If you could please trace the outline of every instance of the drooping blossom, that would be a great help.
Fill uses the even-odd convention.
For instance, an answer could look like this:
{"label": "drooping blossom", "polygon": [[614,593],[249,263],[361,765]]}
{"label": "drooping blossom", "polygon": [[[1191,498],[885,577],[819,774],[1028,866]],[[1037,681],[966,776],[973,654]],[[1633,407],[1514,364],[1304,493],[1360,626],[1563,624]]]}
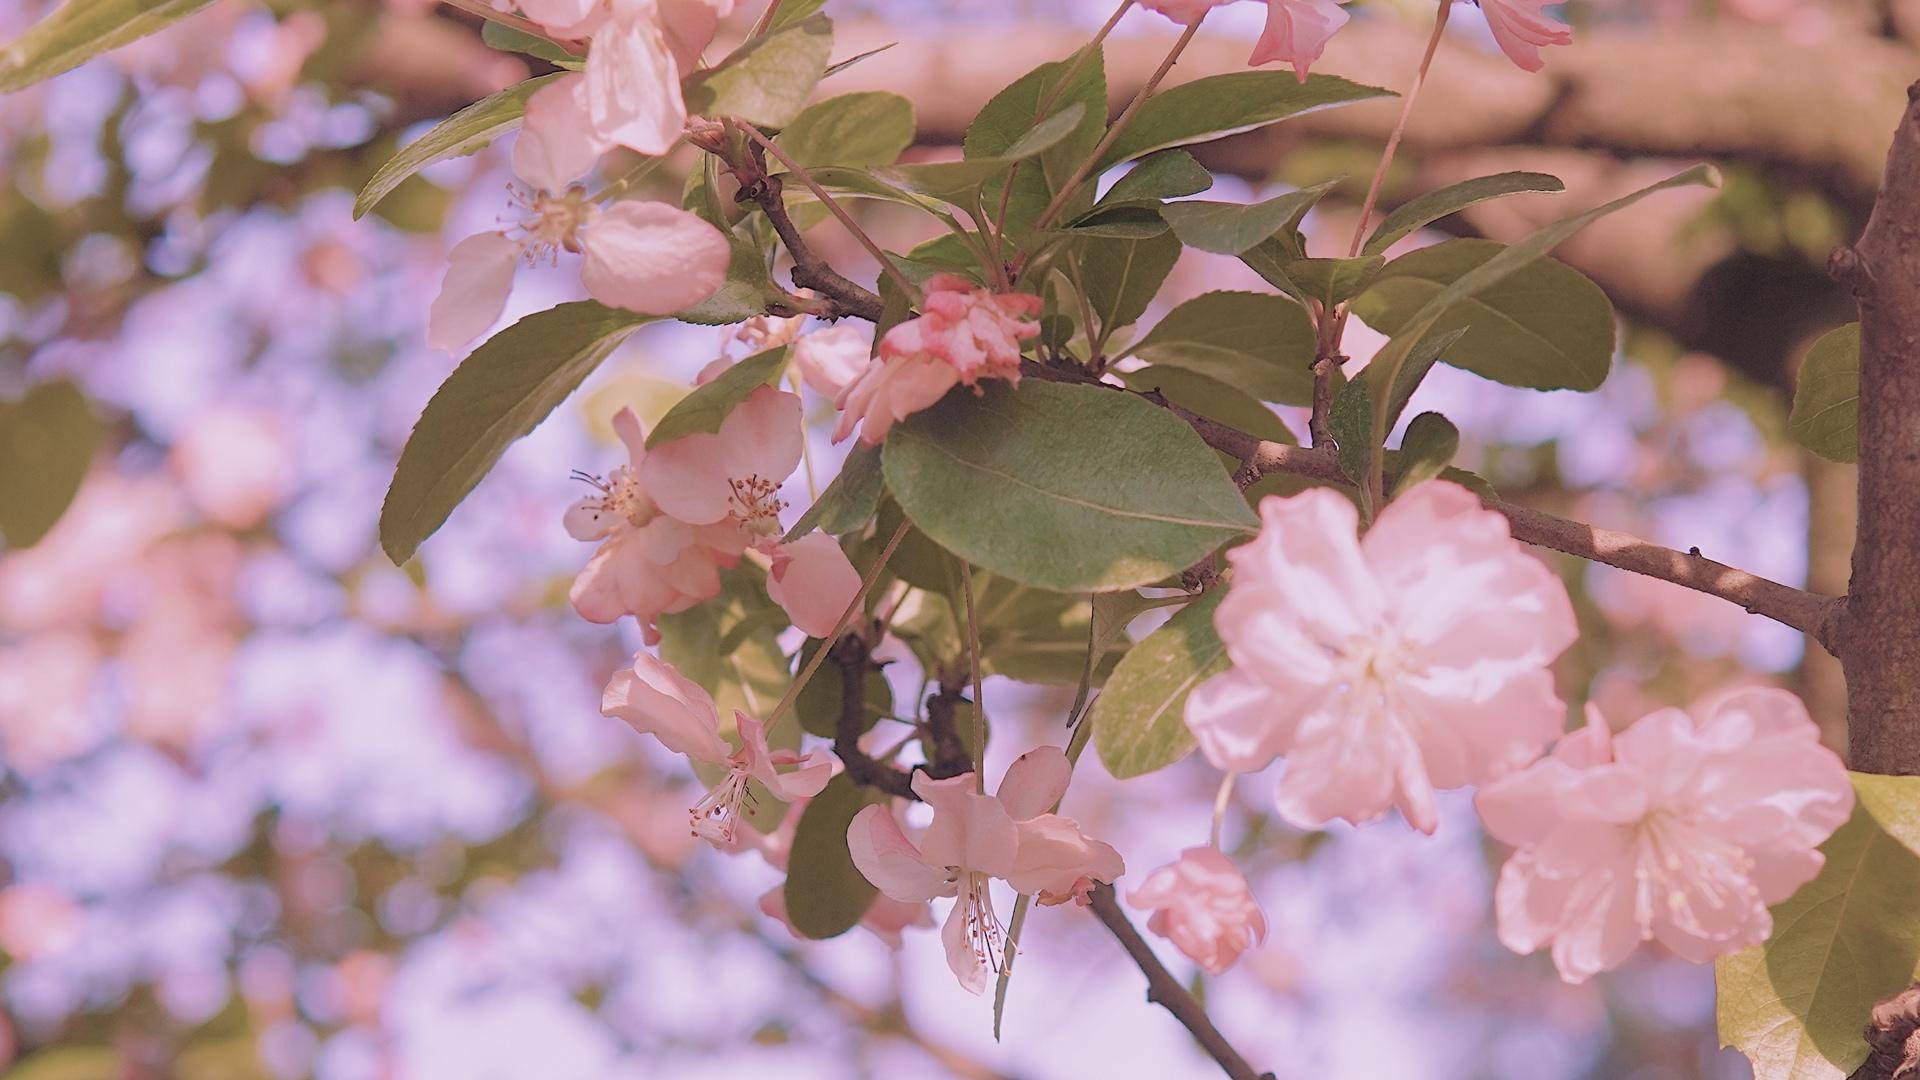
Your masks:
{"label": "drooping blossom", "polygon": [[1136,907],[1154,909],[1148,921],[1148,929],[1171,940],[1180,951],[1215,976],[1229,970],[1244,952],[1264,941],[1267,931],[1266,918],[1245,877],[1231,859],[1210,845],[1185,849],[1175,861],[1150,873],[1140,884],[1127,893],[1127,901]]}
{"label": "drooping blossom", "polygon": [[1459,485],[1430,480],[1392,502],[1362,539],[1356,537],[1357,513],[1351,501],[1327,488],[1263,502],[1259,536],[1229,553],[1235,579],[1214,620],[1233,667],[1199,687],[1189,699],[1185,718],[1210,762],[1230,772],[1257,772],[1282,755],[1288,760],[1275,797],[1281,816],[1299,827],[1318,827],[1335,818],[1367,823],[1396,805],[1412,826],[1430,834],[1437,825],[1434,791],[1493,780],[1532,763],[1560,729],[1564,715],[1548,666],[1577,636],[1572,609],[1560,579],[1512,540],[1507,521]]}
{"label": "drooping blossom", "polygon": [[733,750],[720,734],[718,710],[707,691],[655,656],[640,652],[631,667],[616,673],[604,689],[602,715],[623,720],[643,734],[652,735],[668,748],[695,761],[727,766],[726,774],[689,813],[693,832],[718,847],[730,847],[739,841],[739,815],[749,799],[748,781],[756,781],[776,798],[788,802],[817,795],[827,783],[832,770],[832,760],[817,750],[803,756],[791,750],[771,750],[763,723],[736,710],[735,719],[741,746]]}
{"label": "drooping blossom", "polygon": [[1063,795],[1069,770],[1063,750],[1044,746],[1023,756],[1010,766],[995,796],[976,793],[972,773],[941,780],[916,772],[911,789],[934,809],[933,821],[918,843],[908,838],[890,811],[877,805],[863,809],[848,827],[849,849],[857,869],[887,896],[903,903],[923,903],[937,897],[955,897],[941,936],[951,970],[964,988],[975,994],[983,993],[990,975],[1004,960],[1005,931],[992,904],[990,881],[1003,878],[1014,890],[1054,904],[1075,897],[1096,882],[1110,882],[1124,872],[1124,863],[1113,847],[1084,836],[1074,822],[1046,811]]}
{"label": "drooping blossom", "polygon": [[1562,739],[1550,757],[1482,789],[1475,803],[1490,834],[1519,848],[1502,869],[1495,897],[1500,940],[1515,952],[1528,953],[1549,945],[1563,979],[1574,983],[1621,964],[1642,941],[1655,940],[1690,962],[1702,963],[1763,941],[1773,932],[1769,906],[1784,901],[1818,873],[1825,858],[1816,848],[1847,820],[1855,799],[1843,763],[1819,742],[1819,730],[1797,697],[1778,689],[1748,689],[1724,697],[1693,718],[1679,709],[1660,709],[1614,737],[1596,708],[1589,708],[1587,727]]}
{"label": "drooping blossom", "polygon": [[841,616],[860,589],[861,579],[838,542],[831,536],[816,530],[774,549],[766,585],[769,596],[786,611],[793,625],[811,637],[824,639],[833,633]]}
{"label": "drooping blossom", "polygon": [[1544,66],[1540,51],[1542,47],[1572,44],[1572,35],[1570,27],[1544,14],[1543,6],[1557,0],[1478,0],[1497,45],[1515,64],[1527,71],[1539,71]]}
{"label": "drooping blossom", "polygon": [[938,401],[956,384],[976,387],[981,379],[996,378],[1018,383],[1021,343],[1039,335],[1041,327],[1034,319],[1044,306],[1038,295],[994,292],[956,275],[942,274],[928,280],[922,314],[893,327],[882,339],[877,355],[835,401],[842,414],[832,437],[841,442],[860,424],[862,441],[878,445],[895,422]]}
{"label": "drooping blossom", "polygon": [[658,616],[687,610],[719,593],[718,567],[726,560],[700,541],[697,529],[662,512],[643,483],[642,467],[648,458],[641,424],[631,409],[621,409],[611,423],[629,453],[629,464],[615,469],[606,477],[584,476],[596,491],[567,509],[563,524],[572,537],[600,545],[569,591],[574,608],[584,617],[597,623],[610,623],[629,613],[639,621],[648,644],[658,643]]}
{"label": "drooping blossom", "polygon": [[857,326],[843,323],[800,336],[794,343],[792,363],[806,385],[829,399],[835,399],[867,368],[870,358],[870,340],[868,334]]}
{"label": "drooping blossom", "polygon": [[1254,66],[1282,60],[1293,67],[1300,82],[1305,82],[1311,65],[1320,59],[1328,41],[1351,18],[1341,5],[1345,0],[1267,0],[1268,8],[1266,24],[1249,61]]}
{"label": "drooping blossom", "polygon": [[[904,903],[877,892],[858,923],[896,951],[902,946],[902,932],[908,927],[932,927],[933,922],[927,903]],[[777,870],[788,871],[793,840],[800,820],[811,799],[799,799],[792,804],[780,825],[773,833],[760,836],[755,846],[765,860]],[[781,922],[796,937],[802,936],[790,919],[785,900],[785,887],[783,882],[764,892],[756,904],[762,913]]]}

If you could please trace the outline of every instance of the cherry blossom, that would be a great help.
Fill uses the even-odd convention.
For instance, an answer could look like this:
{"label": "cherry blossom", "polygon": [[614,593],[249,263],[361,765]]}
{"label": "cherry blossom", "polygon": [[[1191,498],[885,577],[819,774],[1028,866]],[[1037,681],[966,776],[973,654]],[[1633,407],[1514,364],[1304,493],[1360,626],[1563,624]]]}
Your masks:
{"label": "cherry blossom", "polygon": [[1293,67],[1300,82],[1305,82],[1311,65],[1321,57],[1329,40],[1351,17],[1340,5],[1346,0],[1267,0],[1268,10],[1266,24],[1249,61],[1254,66],[1282,60]]}
{"label": "cherry blossom", "polygon": [[642,467],[648,459],[642,427],[631,409],[622,409],[613,418],[613,427],[629,452],[629,462],[604,478],[582,475],[596,490],[569,508],[563,521],[569,534],[579,541],[597,541],[600,545],[573,585],[569,596],[577,612],[591,621],[608,624],[630,613],[640,622],[648,644],[658,643],[657,619],[663,614],[684,611],[719,594],[718,568],[730,561],[700,540],[698,531],[684,522],[662,513],[643,482]]}
{"label": "cherry blossom", "polygon": [[1171,940],[1180,951],[1214,976],[1231,969],[1245,951],[1263,942],[1268,931],[1265,917],[1244,876],[1232,860],[1212,846],[1201,846],[1184,850],[1175,861],[1150,873],[1140,884],[1127,893],[1127,901],[1136,907],[1153,909],[1147,928]]}
{"label": "cherry blossom", "polygon": [[1825,859],[1817,849],[1849,816],[1855,797],[1840,758],[1820,744],[1819,731],[1797,696],[1777,689],[1747,689],[1724,696],[1693,717],[1678,709],[1659,709],[1614,737],[1596,708],[1589,707],[1587,727],[1562,739],[1550,756],[1481,790],[1475,802],[1489,833],[1519,849],[1503,867],[1495,897],[1501,942],[1523,954],[1548,946],[1562,978],[1573,983],[1619,965],[1643,941],[1654,940],[1691,962],[1702,963],[1763,941],[1773,932],[1769,906],[1784,901],[1818,873]]}
{"label": "cherry blossom", "polygon": [[792,363],[807,386],[829,398],[836,398],[867,368],[870,358],[870,338],[860,327],[844,323],[800,336],[794,343]]}
{"label": "cherry blossom", "polygon": [[189,496],[211,520],[235,529],[251,529],[265,522],[285,499],[293,480],[293,464],[285,418],[270,410],[229,407],[208,409],[173,443],[171,462]]}
{"label": "cherry blossom", "polygon": [[[693,832],[718,847],[730,847],[739,841],[739,815],[750,800],[748,781],[756,781],[775,797],[786,802],[819,794],[829,780],[834,765],[826,755],[816,750],[803,756],[791,750],[771,750],[763,723],[736,710],[735,719],[741,747],[732,750],[720,735],[718,710],[707,691],[655,656],[640,652],[631,667],[617,672],[605,687],[601,713],[621,720],[693,761],[726,766],[726,774],[689,813]],[[779,768],[797,766],[789,773]]]}
{"label": "cherry blossom", "polygon": [[1233,666],[1194,691],[1185,718],[1210,762],[1230,772],[1257,772],[1282,755],[1289,761],[1275,793],[1281,817],[1300,827],[1318,827],[1335,818],[1363,824],[1397,806],[1412,826],[1430,834],[1437,824],[1433,792],[1495,779],[1532,763],[1560,729],[1564,715],[1548,666],[1577,636],[1572,609],[1560,579],[1512,540],[1506,520],[1457,484],[1430,480],[1391,503],[1363,539],[1356,539],[1357,513],[1349,499],[1326,488],[1262,502],[1263,529],[1253,541],[1229,553],[1235,579],[1214,620]]}
{"label": "cherry blossom", "polygon": [[876,805],[863,809],[848,827],[849,848],[857,869],[886,895],[903,903],[922,903],[937,897],[953,897],[956,901],[943,927],[942,938],[950,968],[965,990],[983,994],[989,977],[1003,963],[1006,938],[990,894],[991,879],[1005,879],[1014,890],[1054,904],[1084,892],[1094,881],[1109,882],[1125,871],[1121,858],[1109,845],[1086,838],[1072,821],[1047,812],[1064,792],[1069,769],[1063,750],[1042,746],[1011,765],[994,797],[976,793],[972,772],[940,781],[918,772],[911,789],[934,809],[934,820],[918,844],[907,837],[890,811]]}
{"label": "cherry blossom", "polygon": [[1214,8],[1237,0],[1141,0],[1142,7],[1160,14],[1179,24],[1190,24],[1199,19]]}
{"label": "cherry blossom", "polygon": [[766,585],[769,596],[787,612],[794,626],[811,637],[824,639],[834,632],[841,616],[861,588],[861,578],[837,541],[825,533],[815,531],[774,549]]}
{"label": "cherry blossom", "polygon": [[1497,45],[1517,66],[1529,71],[1540,71],[1544,65],[1540,53],[1541,47],[1571,44],[1572,35],[1569,27],[1545,15],[1542,8],[1555,0],[1478,0]]}
{"label": "cherry blossom", "polygon": [[[881,939],[889,948],[897,950],[902,946],[902,932],[908,927],[932,927],[933,921],[926,902],[904,903],[877,892],[857,924]],[[782,872],[788,871],[792,845],[801,817],[811,800],[805,798],[794,801],[775,832],[760,837],[754,845],[768,863]],[[781,922],[796,937],[803,937],[788,917],[784,883],[768,890],[758,899],[757,906],[762,913]]]}
{"label": "cherry blossom", "polygon": [[881,340],[878,354],[835,401],[842,414],[833,434],[834,442],[844,440],[858,423],[863,442],[878,445],[892,424],[935,403],[958,383],[976,387],[981,379],[996,378],[1018,383],[1021,343],[1040,334],[1040,324],[1032,320],[1044,305],[1039,297],[1028,294],[997,294],[956,275],[942,274],[928,280],[922,315],[893,327]]}
{"label": "cherry blossom", "polygon": [[657,447],[640,468],[647,486],[662,510],[691,525],[730,525],[739,548],[770,548],[781,534],[780,513],[787,505],[779,496],[780,487],[801,462],[803,437],[801,405],[798,396],[765,386],[755,390],[726,416],[717,432],[688,435]]}

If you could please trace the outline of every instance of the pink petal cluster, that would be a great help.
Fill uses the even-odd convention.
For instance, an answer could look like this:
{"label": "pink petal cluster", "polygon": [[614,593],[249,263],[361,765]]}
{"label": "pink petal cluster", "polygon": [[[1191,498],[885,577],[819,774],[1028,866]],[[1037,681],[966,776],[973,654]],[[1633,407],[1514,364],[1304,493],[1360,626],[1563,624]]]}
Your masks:
{"label": "pink petal cluster", "polygon": [[[1249,60],[1253,66],[1281,60],[1294,67],[1298,79],[1304,82],[1312,64],[1320,58],[1328,41],[1350,18],[1341,5],[1346,0],[1266,0],[1268,10],[1265,27]],[[1213,8],[1236,0],[1142,0],[1142,5],[1179,23],[1192,24]]]}
{"label": "pink petal cluster", "polygon": [[1064,794],[1071,769],[1061,748],[1048,746],[1027,753],[1010,766],[994,796],[976,793],[973,773],[938,781],[918,772],[911,781],[914,792],[934,809],[934,820],[917,844],[906,836],[890,810],[875,805],[863,809],[848,827],[849,849],[857,869],[888,897],[912,905],[940,897],[953,897],[956,901],[941,930],[949,966],[963,987],[978,995],[1003,962],[1006,939],[990,895],[990,882],[997,878],[1044,903],[1059,903],[1082,896],[1096,882],[1109,883],[1125,871],[1122,858],[1111,846],[1085,836],[1074,822],[1048,811]]}
{"label": "pink petal cluster", "polygon": [[665,662],[649,654],[639,653],[632,667],[616,673],[603,691],[602,715],[623,720],[642,734],[652,735],[669,749],[698,762],[727,767],[725,777],[689,812],[693,833],[721,848],[732,847],[739,839],[739,815],[746,800],[749,780],[757,782],[776,798],[789,802],[819,794],[829,780],[833,767],[832,760],[818,750],[803,756],[789,750],[771,750],[764,724],[736,710],[735,719],[741,746],[734,751],[720,735],[718,711],[709,693]]}
{"label": "pink petal cluster", "polygon": [[1541,47],[1572,44],[1572,35],[1570,27],[1543,14],[1543,6],[1556,0],[1477,0],[1498,46],[1517,66],[1529,71],[1540,71],[1544,65],[1540,53]]}
{"label": "pink petal cluster", "polygon": [[1431,480],[1389,504],[1363,538],[1356,538],[1357,512],[1346,496],[1318,488],[1290,498],[1269,497],[1260,508],[1263,525],[1255,540],[1229,553],[1234,581],[1214,620],[1233,666],[1193,692],[1185,720],[1213,765],[1232,772],[1256,772],[1283,755],[1288,764],[1275,793],[1280,815],[1299,827],[1319,827],[1336,818],[1362,824],[1397,806],[1412,826],[1430,834],[1437,825],[1434,791],[1490,781],[1531,764],[1560,730],[1565,715],[1548,666],[1577,636],[1573,611],[1562,583],[1547,567],[1522,552],[1503,518],[1459,485]]}
{"label": "pink petal cluster", "polygon": [[995,293],[956,275],[944,274],[928,279],[922,314],[894,327],[882,338],[877,355],[835,401],[842,414],[832,437],[838,443],[860,425],[862,442],[878,445],[894,423],[935,403],[957,384],[976,386],[981,379],[998,378],[1017,383],[1022,342],[1038,336],[1041,328],[1035,320],[1044,303],[1037,295]]}
{"label": "pink petal cluster", "polygon": [[[889,948],[897,950],[902,946],[902,932],[909,927],[930,927],[934,925],[927,903],[904,903],[877,892],[857,924],[881,939]],[[800,799],[793,802],[776,832],[761,838],[756,846],[768,863],[783,872],[788,871],[792,844],[801,817],[811,799]],[[757,905],[762,913],[781,922],[796,937],[802,937],[787,914],[784,883],[770,889],[760,897]]]}
{"label": "pink petal cluster", "polygon": [[1642,941],[1655,940],[1687,960],[1701,963],[1763,941],[1773,932],[1769,906],[1785,900],[1819,872],[1824,857],[1817,849],[1849,816],[1855,799],[1842,761],[1820,743],[1818,729],[1796,696],[1774,688],[1737,691],[1708,706],[1697,719],[1678,709],[1660,709],[1614,737],[1597,710],[1590,707],[1586,728],[1561,740],[1550,756],[1481,790],[1475,802],[1489,833],[1519,849],[1503,867],[1495,895],[1501,942],[1523,954],[1549,945],[1563,979],[1575,983],[1622,963]]}
{"label": "pink petal cluster", "polygon": [[1267,921],[1243,874],[1229,857],[1209,845],[1187,849],[1173,862],[1154,871],[1126,895],[1130,905],[1154,910],[1147,923],[1150,930],[1171,940],[1180,951],[1213,975],[1223,974],[1235,964],[1243,952],[1265,941]]}

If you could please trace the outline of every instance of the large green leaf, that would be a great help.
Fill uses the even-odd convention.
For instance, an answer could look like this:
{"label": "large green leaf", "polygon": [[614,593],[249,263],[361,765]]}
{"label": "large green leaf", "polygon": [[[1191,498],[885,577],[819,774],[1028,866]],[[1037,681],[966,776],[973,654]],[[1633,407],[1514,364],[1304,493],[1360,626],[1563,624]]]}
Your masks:
{"label": "large green leaf", "polygon": [[[1071,102],[1082,107],[1072,132],[1015,174],[1014,191],[1008,199],[1005,222],[1011,236],[1023,235],[1062,184],[1096,147],[1106,128],[1107,107],[1103,52],[1096,46],[1091,56],[1041,64],[991,98],[967,128],[963,148],[966,159],[1003,159],[1040,116],[1058,112]],[[1004,182],[992,179],[983,190],[983,202],[990,211],[997,211]],[[1072,70],[1072,81],[1063,87],[1060,80]]]}
{"label": "large green leaf", "polygon": [[[1433,331],[1466,330],[1444,361],[1508,385],[1545,389],[1595,390],[1610,371],[1615,341],[1615,316],[1605,293],[1586,277],[1556,261],[1535,257],[1455,303],[1429,325]],[[1407,330],[1432,300],[1509,249],[1487,240],[1457,239],[1409,253],[1387,265],[1352,305],[1354,312],[1379,331],[1396,336]]]}
{"label": "large green leaf", "polygon": [[1214,629],[1213,616],[1225,592],[1215,591],[1189,605],[1126,654],[1108,681],[1091,712],[1096,747],[1103,764],[1115,778],[1125,779],[1150,773],[1183,759],[1196,745],[1184,719],[1185,704],[1194,687],[1229,668],[1225,647]]}
{"label": "large green leaf", "polygon": [[1112,206],[1143,202],[1158,204],[1160,200],[1185,197],[1207,191],[1213,184],[1213,176],[1188,151],[1174,149],[1152,155],[1140,161],[1114,184],[1099,201],[1100,206]]}
{"label": "large green leaf", "polygon": [[789,872],[782,891],[789,920],[801,935],[815,940],[838,936],[855,926],[871,905],[877,890],[856,868],[850,855],[847,836],[849,825],[860,810],[878,801],[843,773],[833,778],[822,792],[808,803],[799,820],[789,857]]}
{"label": "large green leaf", "polygon": [[755,390],[777,383],[784,372],[791,347],[782,345],[751,356],[728,368],[713,380],[697,387],[673,406],[648,435],[646,445],[651,449],[690,435],[717,432],[728,415]]}
{"label": "large green leaf", "polygon": [[889,488],[909,518],[939,545],[977,565],[1028,584],[1060,592],[1110,591],[1148,584],[1184,570],[1228,540],[1252,531],[1258,524],[1211,451],[1185,423],[1143,399],[1110,388],[1029,381],[1017,389],[995,383],[979,396],[962,389],[895,427],[884,444],[883,463]]}
{"label": "large green leaf", "polygon": [[1719,1035],[1724,1045],[1737,1047],[1751,1059],[1758,1080],[1842,1080],[1868,1056],[1861,1033],[1873,1004],[1920,979],[1920,918],[1916,918],[1916,898],[1920,898],[1920,778],[1851,774],[1859,801],[1851,819],[1821,847],[1827,862],[1816,879],[1772,910],[1774,931],[1767,943],[1721,959],[1717,965]]}
{"label": "large green leaf", "polygon": [[1208,140],[1257,128],[1312,111],[1392,95],[1391,91],[1321,74],[1311,75],[1301,84],[1290,71],[1248,71],[1206,77],[1164,91],[1149,99],[1136,113],[1133,121],[1102,157],[1099,170],[1159,150]]}
{"label": "large green leaf", "polygon": [[1130,349],[1132,354],[1153,364],[1173,366],[1204,374],[1263,400],[1298,405],[1310,404],[1313,384],[1311,365],[1315,348],[1315,333],[1303,308],[1281,297],[1262,293],[1221,291],[1203,294],[1173,309]]}
{"label": "large green leaf", "polygon": [[460,110],[396,153],[377,170],[356,199],[353,214],[355,220],[364,215],[404,181],[429,164],[475,153],[501,136],[520,128],[528,99],[543,86],[562,76],[563,72],[528,80],[482,99]]}
{"label": "large green leaf", "polygon": [[1138,239],[1090,237],[1076,243],[1075,253],[1079,285],[1098,318],[1105,336],[1138,320],[1152,302],[1177,261],[1183,246],[1170,231],[1155,236]]}
{"label": "large green leaf", "polygon": [[0,401],[0,537],[11,550],[35,545],[58,522],[80,489],[102,437],[102,428],[79,389],[70,381],[60,380],[34,385],[17,402]]}
{"label": "large green leaf", "polygon": [[746,45],[715,67],[697,72],[686,80],[684,94],[689,113],[711,117],[730,117],[765,126],[783,127],[792,122],[801,112],[826,69],[832,46],[832,26],[825,16],[816,15]]}
{"label": "large green leaf", "polygon": [[491,338],[460,363],[427,404],[402,453],[380,515],[380,538],[384,550],[397,565],[405,562],[431,536],[513,442],[531,431],[648,317],[582,300],[528,316]]}
{"label": "large green leaf", "polygon": [[1846,463],[1858,460],[1858,418],[1861,329],[1857,322],[1836,329],[1822,336],[1812,347],[1800,368],[1788,428],[1794,440],[1825,458]]}
{"label": "large green leaf", "polygon": [[777,141],[798,164],[809,169],[827,165],[854,167],[892,164],[913,141],[916,115],[911,101],[901,95],[882,91],[847,93],[812,104],[782,131]]}
{"label": "large green leaf", "polygon": [[1363,248],[1363,254],[1380,254],[1396,242],[1431,223],[1475,204],[1511,194],[1527,192],[1559,192],[1564,190],[1564,183],[1550,174],[1516,171],[1481,177],[1444,187],[1416,198],[1398,207],[1384,219]]}
{"label": "large green leaf", "polygon": [[69,0],[0,50],[0,93],[10,93],[73,68],[95,56],[154,33],[206,6],[212,0]]}
{"label": "large green leaf", "polygon": [[1296,227],[1304,215],[1331,190],[1337,180],[1252,204],[1193,200],[1167,203],[1161,210],[1162,215],[1185,245],[1214,253],[1240,256],[1282,230]]}
{"label": "large green leaf", "polygon": [[1169,401],[1201,416],[1233,427],[1264,440],[1294,444],[1296,438],[1280,417],[1243,390],[1191,369],[1155,364],[1124,373],[1121,377],[1129,388],[1143,393],[1158,392]]}

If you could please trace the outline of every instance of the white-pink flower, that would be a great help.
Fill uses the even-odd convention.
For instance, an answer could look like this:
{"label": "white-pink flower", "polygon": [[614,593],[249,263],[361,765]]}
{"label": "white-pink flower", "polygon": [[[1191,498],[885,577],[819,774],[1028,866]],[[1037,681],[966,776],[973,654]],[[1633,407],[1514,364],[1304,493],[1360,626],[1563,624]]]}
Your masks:
{"label": "white-pink flower", "polygon": [[1855,793],[1838,756],[1820,744],[1818,729],[1796,696],[1774,688],[1735,692],[1706,707],[1697,719],[1678,709],[1657,710],[1614,737],[1596,708],[1589,707],[1587,727],[1562,739],[1550,757],[1482,789],[1475,803],[1490,834],[1519,848],[1503,868],[1495,895],[1500,939],[1511,949],[1525,954],[1549,945],[1563,979],[1574,983],[1621,964],[1642,941],[1654,940],[1696,964],[1766,940],[1773,928],[1768,907],[1786,899],[1817,874],[1824,860],[1817,847],[1848,819]]}
{"label": "white-pink flower", "polygon": [[996,878],[1006,880],[1014,890],[1053,904],[1076,897],[1096,882],[1109,883],[1124,872],[1124,862],[1111,846],[1085,837],[1073,821],[1048,812],[1065,791],[1070,769],[1062,749],[1048,746],[1027,753],[1010,766],[994,797],[976,793],[972,773],[939,781],[917,772],[912,781],[913,791],[934,809],[934,819],[918,844],[907,837],[889,810],[875,805],[863,809],[848,827],[849,849],[857,869],[886,895],[903,903],[922,903],[937,897],[953,897],[956,901],[943,927],[942,938],[950,967],[963,987],[978,995],[1004,960],[1005,932],[993,907],[989,883]]}
{"label": "white-pink flower", "polygon": [[860,424],[862,442],[878,445],[895,422],[935,403],[956,384],[976,386],[981,379],[998,378],[1018,383],[1022,342],[1040,335],[1040,324],[1033,320],[1044,306],[1040,298],[1031,294],[996,293],[956,275],[942,274],[928,280],[922,314],[890,329],[881,341],[877,355],[835,401],[842,414],[833,434],[834,442],[843,440]]}
{"label": "white-pink flower", "polygon": [[577,540],[598,542],[600,546],[573,584],[569,597],[578,613],[593,622],[610,623],[629,613],[639,621],[649,645],[660,640],[656,623],[661,614],[684,611],[720,593],[718,568],[734,561],[701,541],[700,531],[662,512],[643,484],[642,467],[648,458],[639,418],[628,408],[616,413],[612,425],[629,452],[629,465],[618,467],[606,477],[584,476],[597,492],[572,505],[564,516],[565,529]]}
{"label": "white-pink flower", "polygon": [[843,323],[800,336],[793,344],[792,363],[806,385],[829,399],[835,399],[867,368],[870,358],[870,337],[860,327]]}
{"label": "white-pink flower", "polygon": [[737,532],[738,551],[750,547],[769,550],[781,534],[780,513],[787,505],[779,496],[780,488],[801,461],[803,438],[801,401],[795,394],[760,386],[730,411],[716,432],[691,434],[656,447],[641,468],[646,486],[660,507],[675,518],[696,526],[727,525]]}
{"label": "white-pink flower", "polygon": [[1261,505],[1262,527],[1256,539],[1228,554],[1235,576],[1214,620],[1233,666],[1193,692],[1185,719],[1211,763],[1231,772],[1255,772],[1284,755],[1288,764],[1275,793],[1281,817],[1300,827],[1318,827],[1336,818],[1367,823],[1396,805],[1412,826],[1430,834],[1437,825],[1434,792],[1497,779],[1534,761],[1565,722],[1548,665],[1576,638],[1575,620],[1563,584],[1547,567],[1522,552],[1502,516],[1485,508],[1470,491],[1452,483],[1430,480],[1392,502],[1362,539],[1356,537],[1357,512],[1348,498],[1322,487],[1291,498],[1270,497]]}
{"label": "white-pink flower", "polygon": [[[718,847],[731,847],[739,840],[739,814],[748,797],[748,781],[757,781],[776,798],[788,802],[817,795],[830,780],[832,761],[818,750],[803,756],[791,750],[770,750],[764,724],[736,710],[735,719],[741,746],[734,751],[720,735],[717,708],[707,691],[658,658],[640,652],[632,667],[616,673],[604,689],[602,715],[623,720],[639,732],[653,736],[669,749],[700,762],[727,766],[726,776],[689,812],[693,832]],[[778,770],[795,766],[791,773]]]}
{"label": "white-pink flower", "polygon": [[1177,23],[1190,24],[1201,18],[1213,8],[1237,1],[1235,0],[1141,0],[1142,7],[1160,14]]}
{"label": "white-pink flower", "polygon": [[1253,66],[1283,60],[1294,68],[1298,80],[1304,83],[1312,64],[1320,59],[1328,42],[1350,17],[1341,5],[1346,0],[1267,0],[1268,10],[1266,24],[1249,61]]}
{"label": "white-pink flower", "polygon": [[1515,64],[1528,71],[1539,71],[1543,66],[1541,47],[1572,44],[1572,33],[1568,26],[1545,15],[1542,10],[1545,5],[1557,0],[1476,0],[1485,16],[1496,43]]}
{"label": "white-pink flower", "polygon": [[837,541],[831,536],[817,530],[774,548],[766,584],[769,596],[787,613],[793,625],[811,637],[824,639],[833,633],[839,620],[860,590],[861,578]]}
{"label": "white-pink flower", "polygon": [[1209,845],[1185,849],[1175,861],[1154,871],[1126,895],[1130,905],[1154,910],[1147,923],[1150,931],[1168,938],[1183,953],[1211,974],[1220,975],[1232,967],[1244,951],[1263,942],[1267,932],[1266,917],[1243,874],[1229,857]]}
{"label": "white-pink flower", "polygon": [[[926,902],[904,903],[877,892],[857,924],[881,939],[892,950],[902,946],[902,932],[908,927],[932,927],[933,921]],[[801,817],[811,799],[800,799],[793,803],[775,832],[761,837],[756,846],[767,862],[782,872],[788,871],[792,844]],[[759,899],[757,906],[763,913],[781,922],[796,937],[802,936],[789,917],[784,884],[768,889]]]}

